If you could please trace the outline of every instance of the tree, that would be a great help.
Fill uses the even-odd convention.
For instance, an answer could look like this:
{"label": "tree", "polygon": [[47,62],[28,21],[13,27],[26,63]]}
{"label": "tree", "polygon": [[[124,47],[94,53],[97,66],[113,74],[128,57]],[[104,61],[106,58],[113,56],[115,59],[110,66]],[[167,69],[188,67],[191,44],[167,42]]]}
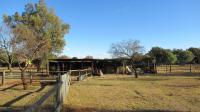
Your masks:
{"label": "tree", "polygon": [[199,64],[200,64],[200,48],[196,48],[192,47],[188,49],[188,50],[192,52],[194,56],[194,58],[193,62]]}
{"label": "tree", "polygon": [[185,64],[191,62],[194,58],[194,56],[192,52],[188,50],[185,50],[185,51],[181,49],[174,49],[173,52],[176,56],[177,58],[177,63],[181,64]]}
{"label": "tree", "polygon": [[131,40],[124,41],[114,44],[112,44],[110,49],[109,52],[113,57],[122,58],[126,58],[130,59],[133,67],[133,69],[135,73],[135,78],[138,78],[138,76],[136,68],[134,65],[134,60],[133,60],[135,55],[139,53],[142,53],[143,49],[143,46],[141,46],[139,41],[138,40],[134,40],[130,39]]}
{"label": "tree", "polygon": [[64,35],[68,32],[70,26],[68,24],[64,24],[59,18],[58,15],[57,17],[53,11],[53,10],[48,9],[44,1],[45,0],[39,0],[39,2],[35,4],[29,3],[26,5],[25,6],[25,11],[21,14],[18,12],[10,16],[4,15],[4,21],[8,24],[9,24],[11,28],[15,29],[17,25],[21,25],[20,24],[24,25],[29,29],[31,29],[33,34],[37,37],[37,39],[47,40],[47,42],[45,43],[46,48],[44,53],[42,54],[41,55],[40,59],[42,62],[42,64],[46,60],[52,55],[58,54],[61,53],[65,45]]}
{"label": "tree", "polygon": [[159,47],[152,47],[152,48],[149,52],[148,54],[152,57],[156,59],[156,63],[159,64],[174,64],[175,63],[177,59],[175,55],[168,49],[164,49]]}
{"label": "tree", "polygon": [[177,60],[176,54],[175,56],[171,51],[166,51],[165,54],[166,52],[165,56],[166,54],[166,64],[174,64]]}
{"label": "tree", "polygon": [[72,57],[72,59],[78,59],[78,57]]}
{"label": "tree", "polygon": [[15,36],[16,37],[12,40],[13,52],[15,54],[19,67],[19,68],[21,72],[21,78],[24,89],[27,89],[27,84],[25,78],[25,72],[27,68],[31,63],[33,60],[38,58],[43,53],[46,46],[47,39],[43,38],[38,39],[37,35],[35,35],[33,31],[26,26],[22,24],[17,24],[13,31]]}
{"label": "tree", "polygon": [[89,56],[89,55],[84,58],[85,59],[93,59],[93,56]]}
{"label": "tree", "polygon": [[0,61],[1,61],[8,64],[8,68],[11,72],[12,65],[15,60],[13,53],[13,50],[12,41],[14,37],[13,38],[13,34],[11,30],[7,25],[8,24],[2,23],[0,26],[0,53],[1,51],[0,56]]}
{"label": "tree", "polygon": [[58,59],[70,59],[70,57],[66,55],[61,55],[63,56],[59,56]]}

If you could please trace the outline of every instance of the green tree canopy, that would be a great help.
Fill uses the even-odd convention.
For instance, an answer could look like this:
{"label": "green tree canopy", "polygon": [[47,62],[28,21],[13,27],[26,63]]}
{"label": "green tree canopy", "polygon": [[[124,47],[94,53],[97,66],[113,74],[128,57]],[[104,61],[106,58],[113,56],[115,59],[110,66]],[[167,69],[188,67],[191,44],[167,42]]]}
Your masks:
{"label": "green tree canopy", "polygon": [[170,50],[161,48],[159,47],[153,47],[149,52],[148,54],[152,57],[156,59],[156,63],[159,64],[174,64],[176,62],[177,58],[176,57]]}
{"label": "green tree canopy", "polygon": [[193,62],[199,64],[200,64],[200,48],[196,48],[192,47],[188,49],[188,50],[192,52],[195,57],[194,58]]}
{"label": "green tree canopy", "polygon": [[44,0],[39,0],[39,2],[35,4],[29,3],[26,5],[25,6],[25,11],[20,14],[21,13],[17,12],[15,14],[8,16],[9,15],[4,15],[4,22],[8,24],[11,28],[15,29],[17,26],[21,24],[26,26],[28,29],[32,30],[32,31],[37,38],[38,39],[42,39],[44,38],[48,40],[46,44],[47,47],[46,48],[46,56],[53,54],[61,53],[65,45],[64,36],[68,31],[70,27],[68,24],[64,24],[60,19],[58,16],[57,17],[53,11],[53,10],[48,9],[45,3],[44,4]]}
{"label": "green tree canopy", "polygon": [[177,58],[177,63],[181,64],[185,64],[191,62],[194,58],[194,56],[192,52],[188,50],[176,49],[174,49],[173,52],[176,56]]}

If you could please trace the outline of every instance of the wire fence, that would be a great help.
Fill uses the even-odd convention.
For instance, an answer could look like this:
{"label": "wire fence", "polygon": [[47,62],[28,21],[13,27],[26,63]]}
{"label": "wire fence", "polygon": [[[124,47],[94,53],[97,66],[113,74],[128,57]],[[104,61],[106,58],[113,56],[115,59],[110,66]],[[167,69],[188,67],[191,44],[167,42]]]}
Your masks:
{"label": "wire fence", "polygon": [[157,66],[157,73],[165,74],[168,73],[166,74],[171,73],[200,73],[200,64],[187,64],[183,65],[163,65]]}

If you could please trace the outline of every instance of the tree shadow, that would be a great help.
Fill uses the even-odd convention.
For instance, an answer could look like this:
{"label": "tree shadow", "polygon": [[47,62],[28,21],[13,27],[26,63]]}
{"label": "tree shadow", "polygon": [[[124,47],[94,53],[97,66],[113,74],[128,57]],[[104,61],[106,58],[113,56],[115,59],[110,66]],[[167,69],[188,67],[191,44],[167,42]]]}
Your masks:
{"label": "tree shadow", "polygon": [[69,107],[65,108],[64,107],[63,112],[183,112],[181,111],[172,110],[174,111],[171,110],[167,110],[155,109],[141,109],[127,110],[115,110],[103,109],[99,109],[87,107],[83,108],[67,108]]}
{"label": "tree shadow", "polygon": [[140,77],[136,79],[137,78],[132,77],[134,78],[128,77],[123,77],[121,78],[106,79],[96,79],[99,80],[105,80],[112,81],[110,80],[115,81],[162,81],[169,80],[169,78],[165,77],[167,78],[163,78],[151,77],[141,77],[140,79]]}
{"label": "tree shadow", "polygon": [[43,90],[46,86],[40,86],[42,87],[37,90],[33,92],[29,92],[18,97],[4,104],[2,107],[9,107],[16,102],[32,94],[36,92],[39,92]]}
{"label": "tree shadow", "polygon": [[0,112],[21,112],[21,108],[12,108],[8,107],[10,108],[6,107],[0,107]]}
{"label": "tree shadow", "polygon": [[15,84],[1,90],[0,91],[5,91],[13,88],[22,84],[23,83],[17,83],[19,84]]}

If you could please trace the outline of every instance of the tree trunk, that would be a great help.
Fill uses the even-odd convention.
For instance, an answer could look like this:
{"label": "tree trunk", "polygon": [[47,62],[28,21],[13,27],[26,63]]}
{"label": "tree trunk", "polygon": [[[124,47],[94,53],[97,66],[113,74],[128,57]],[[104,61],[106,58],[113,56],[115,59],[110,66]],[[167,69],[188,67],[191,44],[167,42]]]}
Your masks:
{"label": "tree trunk", "polygon": [[133,68],[135,76],[135,78],[138,78],[138,75],[137,70],[132,59],[131,60],[132,68]]}
{"label": "tree trunk", "polygon": [[39,64],[37,64],[37,72],[40,72],[41,70],[41,65]]}
{"label": "tree trunk", "polygon": [[137,68],[136,70],[135,66],[133,66],[133,69],[135,74],[135,78],[138,78]]}
{"label": "tree trunk", "polygon": [[25,77],[25,71],[23,69],[21,72],[21,78],[23,86],[23,89],[26,90],[27,88],[27,83]]}
{"label": "tree trunk", "polygon": [[12,64],[10,63],[8,63],[8,69],[11,73],[12,69],[10,68],[12,68]]}

